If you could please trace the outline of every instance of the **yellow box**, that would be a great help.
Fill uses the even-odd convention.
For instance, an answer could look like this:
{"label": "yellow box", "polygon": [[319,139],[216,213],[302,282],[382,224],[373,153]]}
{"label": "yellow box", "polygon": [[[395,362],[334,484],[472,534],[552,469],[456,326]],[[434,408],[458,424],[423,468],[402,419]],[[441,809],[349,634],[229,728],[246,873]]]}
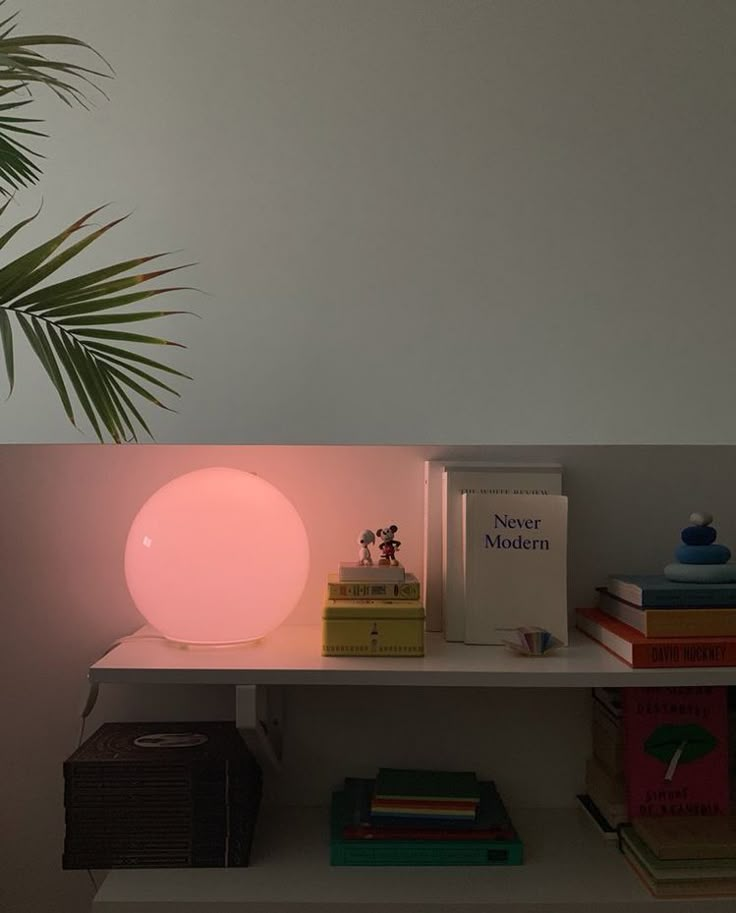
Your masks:
{"label": "yellow box", "polygon": [[420,605],[406,605],[385,602],[359,603],[333,600],[324,608],[322,626],[323,636],[322,655],[330,656],[424,656],[424,608]]}

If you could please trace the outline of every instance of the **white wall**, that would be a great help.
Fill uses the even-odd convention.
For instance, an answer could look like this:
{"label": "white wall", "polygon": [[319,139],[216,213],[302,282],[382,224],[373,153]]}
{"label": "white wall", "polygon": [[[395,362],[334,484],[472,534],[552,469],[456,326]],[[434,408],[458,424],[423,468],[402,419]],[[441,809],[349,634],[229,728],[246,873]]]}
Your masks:
{"label": "white wall", "polygon": [[[502,455],[562,461],[571,492],[571,593],[580,601],[610,569],[645,570],[666,561],[681,518],[694,508],[713,507],[725,541],[735,546],[732,448],[563,448],[569,443],[735,443],[731,421],[734,218],[730,192],[734,138],[736,6],[714,0],[538,0],[22,0],[22,32],[67,32],[86,38],[116,66],[109,101],[89,114],[40,101],[49,125],[45,181],[13,208],[21,216],[44,198],[43,214],[26,236],[38,241],[101,201],[134,216],[85,259],[88,266],[160,249],[182,249],[181,258],[199,260],[189,279],[210,295],[184,295],[178,302],[203,316],[171,324],[170,334],[191,346],[175,363],[194,374],[177,415],[153,415],[158,440],[171,443],[312,442],[546,444]],[[125,594],[118,558],[135,500],[173,474],[222,454],[184,449],[2,447],[0,453],[3,611],[0,778],[0,909],[20,913],[84,913],[91,893],[84,873],[61,873],[61,762],[76,743],[78,691],[88,665],[110,641],[140,621]],[[310,796],[318,796],[355,761],[336,750],[359,737],[366,769],[378,760],[386,732],[405,731],[414,763],[436,757],[433,729],[455,706],[456,694],[406,695],[382,730],[381,716],[361,713],[359,734],[350,728],[359,692],[331,695],[306,691],[295,696],[297,715],[285,781],[268,783],[272,796],[288,798],[297,771],[305,770]],[[340,543],[370,516],[399,515],[419,557],[421,459],[462,454],[451,448],[401,448],[379,461],[362,449],[322,456],[329,471],[306,501],[309,528],[339,530]],[[530,708],[530,696],[466,694],[442,748],[449,764],[468,750],[518,804],[532,779],[479,723],[515,720],[514,747]],[[1,442],[77,442],[44,379],[19,342],[18,389],[0,412]],[[232,717],[231,695],[221,689],[139,689],[104,693],[94,720],[135,717]],[[587,722],[580,692],[543,695],[540,717],[565,726],[567,757],[555,754],[551,772],[560,797],[580,786]],[[272,451],[261,467],[287,484],[305,474],[292,453]],[[321,574],[338,555],[325,548],[313,573]],[[318,607],[307,599],[295,617],[312,618]],[[254,451],[227,456],[250,464]]]}
{"label": "white wall", "polygon": [[[730,416],[735,364],[733,155],[736,133],[736,4],[714,0],[105,0],[23,0],[21,30],[67,32],[87,38],[113,63],[118,76],[108,87],[112,99],[89,114],[42,102],[52,136],[42,188],[22,195],[21,210],[46,200],[37,231],[49,233],[86,209],[110,199],[113,213],[136,212],[99,250],[104,260],[171,247],[200,262],[189,278],[210,296],[183,295],[178,302],[203,316],[172,321],[169,333],[192,346],[175,363],[193,373],[178,416],[154,415],[156,439],[166,442],[577,443],[733,443],[736,430]],[[0,413],[2,441],[76,441],[39,370],[23,357],[19,388]]]}
{"label": "white wall", "polygon": [[[178,474],[206,465],[228,465],[257,472],[287,493],[302,514],[310,539],[312,563],[305,596],[288,623],[318,622],[326,573],[355,551],[355,533],[374,522],[399,524],[403,560],[410,571],[421,564],[423,458],[467,458],[561,463],[570,504],[569,569],[571,607],[591,602],[608,572],[655,572],[670,560],[680,529],[693,509],[712,509],[721,540],[736,550],[735,447],[506,447],[502,448],[149,446],[127,447],[0,445],[0,547],[2,627],[0,642],[0,717],[4,725],[0,742],[0,911],[11,913],[87,913],[91,887],[84,872],[62,872],[63,806],[62,762],[76,746],[79,729],[78,707],[88,667],[117,637],[135,630],[142,622],[127,592],[122,568],[127,529],[141,504],[159,486]],[[590,729],[586,690],[436,689],[300,688],[287,693],[286,765],[281,777],[267,774],[268,801],[321,803],[345,775],[368,775],[382,764],[468,767],[496,780],[512,808],[527,805],[570,805],[582,786]],[[233,696],[227,688],[132,687],[104,686],[86,733],[109,719],[233,719]]]}

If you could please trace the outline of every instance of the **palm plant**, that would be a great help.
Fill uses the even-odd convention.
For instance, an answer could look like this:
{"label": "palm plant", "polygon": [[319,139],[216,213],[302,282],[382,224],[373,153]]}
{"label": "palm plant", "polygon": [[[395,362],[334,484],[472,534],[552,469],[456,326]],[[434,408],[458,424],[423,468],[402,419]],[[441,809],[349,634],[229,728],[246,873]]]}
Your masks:
{"label": "palm plant", "polygon": [[[0,338],[11,393],[15,384],[13,325],[22,331],[49,378],[70,421],[77,427],[76,405],[85,414],[99,441],[137,441],[141,429],[153,437],[135,402],[135,398],[169,409],[159,398],[158,390],[177,396],[177,391],[161,379],[161,374],[187,378],[184,373],[138,352],[139,347],[180,345],[165,339],[130,331],[119,326],[186,312],[169,310],[140,311],[129,306],[159,295],[182,290],[184,286],[137,288],[141,285],[189,264],[138,272],[140,267],[167,254],[157,254],[125,260],[60,281],[47,280],[124,219],[113,219],[97,227],[90,221],[105,207],[99,207],[77,219],[50,239],[0,266]],[[103,58],[82,40],[58,35],[16,35],[16,13],[0,23],[0,194],[7,198],[0,209],[3,216],[17,191],[36,184],[41,175],[40,155],[26,144],[34,137],[46,136],[36,128],[40,122],[19,111],[33,101],[33,89],[44,86],[65,104],[88,107],[88,91],[103,93],[98,82],[113,75]],[[48,48],[80,48],[97,56],[105,68],[93,69],[45,55]],[[39,216],[38,212],[0,233],[0,255]]]}

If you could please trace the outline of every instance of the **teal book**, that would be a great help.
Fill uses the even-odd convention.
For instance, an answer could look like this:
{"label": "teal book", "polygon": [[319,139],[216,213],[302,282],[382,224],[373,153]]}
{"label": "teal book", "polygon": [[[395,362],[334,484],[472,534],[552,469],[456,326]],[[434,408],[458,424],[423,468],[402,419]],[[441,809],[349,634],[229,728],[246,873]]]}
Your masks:
{"label": "teal book", "polygon": [[724,608],[736,607],[736,583],[682,583],[668,580],[664,575],[629,575],[619,574],[608,577],[607,588],[609,593],[634,605],[646,608],[675,608],[680,607],[693,608],[697,607]]}
{"label": "teal book", "polygon": [[330,865],[337,866],[494,866],[519,865],[523,863],[523,846],[518,836],[511,840],[438,840],[402,839],[390,840],[348,839],[343,836],[343,829],[351,819],[352,797],[344,791],[333,793],[331,805],[330,838]]}
{"label": "teal book", "polygon": [[479,783],[474,772],[435,771],[427,770],[381,768],[378,773],[375,784],[374,798],[383,800],[398,799],[410,800],[422,798],[437,802],[445,801],[449,802],[462,800],[476,803],[480,800]]}

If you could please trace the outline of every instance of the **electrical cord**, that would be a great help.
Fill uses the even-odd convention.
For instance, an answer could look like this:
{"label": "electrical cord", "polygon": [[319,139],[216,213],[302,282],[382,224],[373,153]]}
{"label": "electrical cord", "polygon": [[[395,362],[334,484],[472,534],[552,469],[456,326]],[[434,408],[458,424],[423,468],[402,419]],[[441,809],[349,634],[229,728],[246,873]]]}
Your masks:
{"label": "electrical cord", "polygon": [[120,638],[111,643],[102,654],[99,658],[102,658],[107,655],[116,647],[126,642],[135,641],[137,642],[146,640],[167,641],[169,640],[161,634],[148,634],[142,635],[132,634]]}
{"label": "electrical cord", "polygon": [[[80,747],[83,741],[86,722],[96,703],[99,693],[99,683],[87,681],[87,689],[80,704],[79,715],[81,720],[77,746]],[[166,640],[164,636],[159,634],[143,635],[137,635],[133,634],[119,638],[109,645],[102,655],[103,657],[110,653],[115,647],[133,640],[137,641],[144,640]]]}

